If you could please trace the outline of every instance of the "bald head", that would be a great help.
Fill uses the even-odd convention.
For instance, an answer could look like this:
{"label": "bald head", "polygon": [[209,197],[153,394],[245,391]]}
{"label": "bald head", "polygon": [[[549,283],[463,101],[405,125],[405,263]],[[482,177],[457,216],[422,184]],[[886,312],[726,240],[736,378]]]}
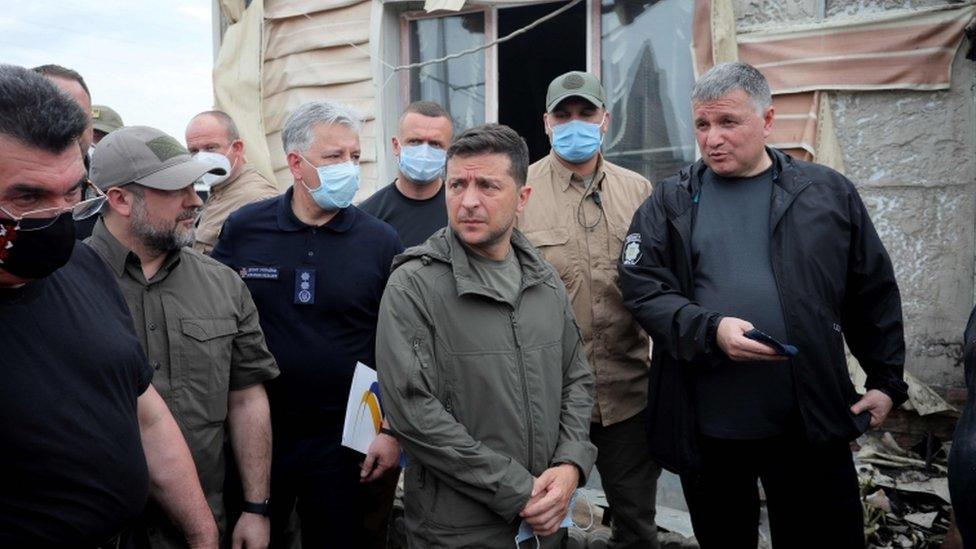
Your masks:
{"label": "bald head", "polygon": [[185,133],[186,144],[191,155],[200,152],[212,152],[222,154],[227,157],[232,167],[230,177],[235,176],[246,161],[244,157],[244,145],[240,137],[238,129],[232,118],[223,111],[215,110],[203,112],[193,117],[187,127]]}
{"label": "bald head", "polygon": [[191,126],[200,119],[205,123],[207,122],[219,125],[225,133],[228,141],[233,141],[241,138],[236,124],[228,114],[219,110],[212,110],[200,113],[192,119],[188,127],[188,131]]}

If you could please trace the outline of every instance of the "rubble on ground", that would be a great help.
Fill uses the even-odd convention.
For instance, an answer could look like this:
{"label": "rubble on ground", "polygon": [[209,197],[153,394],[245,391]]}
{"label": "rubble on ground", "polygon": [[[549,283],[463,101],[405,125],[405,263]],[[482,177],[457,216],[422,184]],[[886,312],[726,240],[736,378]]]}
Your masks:
{"label": "rubble on ground", "polygon": [[[869,549],[892,549],[899,548],[934,549],[941,546],[950,525],[951,508],[948,489],[947,470],[948,444],[928,439],[911,451],[902,449],[888,433],[873,432],[858,439],[859,450],[855,454],[855,462],[859,479],[865,514],[865,532]],[[920,450],[928,455],[919,455]]]}

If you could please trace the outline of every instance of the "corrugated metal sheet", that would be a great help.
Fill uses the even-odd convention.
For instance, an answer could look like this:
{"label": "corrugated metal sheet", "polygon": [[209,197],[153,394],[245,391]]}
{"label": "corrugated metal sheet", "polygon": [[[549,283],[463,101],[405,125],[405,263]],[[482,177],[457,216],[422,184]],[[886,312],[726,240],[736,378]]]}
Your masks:
{"label": "corrugated metal sheet", "polygon": [[280,185],[288,185],[292,181],[281,146],[280,129],[291,110],[304,103],[316,100],[334,100],[359,110],[365,122],[361,138],[362,154],[361,163],[364,194],[375,187],[377,150],[375,117],[376,87],[373,82],[369,54],[371,0],[265,0],[265,12],[262,81],[262,119],[271,155],[271,164]]}

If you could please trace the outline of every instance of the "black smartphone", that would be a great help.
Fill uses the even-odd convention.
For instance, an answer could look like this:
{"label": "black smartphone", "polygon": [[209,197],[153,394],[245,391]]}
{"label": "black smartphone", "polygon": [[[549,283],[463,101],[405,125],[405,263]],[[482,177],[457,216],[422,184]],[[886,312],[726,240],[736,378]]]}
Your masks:
{"label": "black smartphone", "polygon": [[742,334],[748,338],[766,345],[774,349],[780,355],[791,357],[798,355],[798,350],[795,346],[783,343],[777,340],[771,336],[757,329],[753,329]]}

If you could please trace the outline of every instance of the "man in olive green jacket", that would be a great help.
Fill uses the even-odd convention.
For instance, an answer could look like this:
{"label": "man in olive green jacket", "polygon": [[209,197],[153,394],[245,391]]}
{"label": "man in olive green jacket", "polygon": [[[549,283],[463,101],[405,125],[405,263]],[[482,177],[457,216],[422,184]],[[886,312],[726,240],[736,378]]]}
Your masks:
{"label": "man in olive green jacket", "polygon": [[393,271],[381,303],[377,335],[377,364],[383,404],[391,425],[408,457],[404,496],[408,547],[512,547],[520,526],[538,536],[544,547],[559,543],[566,533],[560,529],[574,490],[583,483],[595,460],[596,450],[588,438],[594,380],[583,355],[579,332],[561,280],[514,226],[515,218],[525,205],[531,191],[525,184],[529,155],[523,139],[506,126],[489,125],[467,130],[447,150],[447,201],[449,226],[395,259]]}

